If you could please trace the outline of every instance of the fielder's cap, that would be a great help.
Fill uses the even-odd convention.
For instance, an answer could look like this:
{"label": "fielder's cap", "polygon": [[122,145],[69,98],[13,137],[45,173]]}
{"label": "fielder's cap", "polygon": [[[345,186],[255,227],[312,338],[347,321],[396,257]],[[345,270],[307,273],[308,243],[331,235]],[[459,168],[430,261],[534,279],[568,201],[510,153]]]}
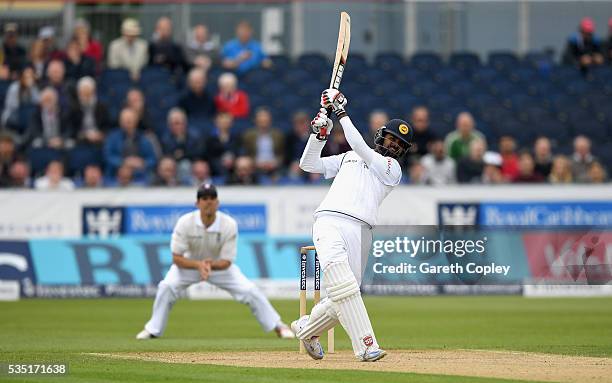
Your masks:
{"label": "fielder's cap", "polygon": [[581,20],[580,25],[580,29],[582,32],[589,33],[593,33],[595,29],[595,24],[593,20],[589,17],[585,17]]}
{"label": "fielder's cap", "polygon": [[42,39],[44,39],[53,38],[55,35],[55,29],[51,26],[44,26],[39,30],[38,37]]}
{"label": "fielder's cap", "polygon": [[217,191],[216,187],[212,184],[208,183],[204,183],[199,186],[199,187],[197,191],[197,199],[208,197],[217,198]]}
{"label": "fielder's cap", "polygon": [[17,33],[18,26],[17,23],[11,22],[4,24],[4,33]]}
{"label": "fielder's cap", "polygon": [[141,34],[141,30],[139,22],[135,19],[133,18],[126,18],[122,23],[121,30],[122,34],[129,36],[138,36]]}

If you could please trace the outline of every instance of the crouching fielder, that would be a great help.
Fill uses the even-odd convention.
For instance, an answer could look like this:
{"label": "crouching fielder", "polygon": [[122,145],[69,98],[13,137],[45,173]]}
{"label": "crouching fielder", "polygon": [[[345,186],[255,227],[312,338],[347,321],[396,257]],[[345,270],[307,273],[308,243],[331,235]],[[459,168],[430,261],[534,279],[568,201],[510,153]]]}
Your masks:
{"label": "crouching fielder", "polygon": [[216,187],[210,184],[203,184],[198,188],[196,204],[198,209],[179,218],[172,235],[171,244],[173,263],[165,277],[159,284],[153,307],[152,316],[143,329],[135,338],[140,339],[149,339],[161,336],[165,330],[170,310],[183,291],[190,285],[205,281],[229,292],[236,300],[249,306],[253,314],[265,332],[275,330],[280,338],[294,338],[294,334],[281,320],[279,315],[261,291],[250,281],[246,278],[239,268],[233,263],[236,256],[237,222],[228,215],[217,211],[219,204]]}
{"label": "crouching fielder", "polygon": [[[323,174],[327,178],[335,177],[328,193],[314,214],[315,220],[312,231],[313,240],[323,272],[323,282],[328,296],[313,308],[310,315],[303,316],[292,323],[292,329],[303,343],[309,355],[315,359],[322,359],[324,354],[318,338],[322,333],[341,323],[351,339],[354,354],[360,361],[377,361],[387,354],[379,347],[360,293],[361,276],[367,260],[361,257],[361,245],[369,252],[372,238],[371,233],[380,204],[396,185],[400,183],[402,172],[398,161],[407,151],[411,144],[413,130],[407,122],[397,119],[391,120],[378,129],[375,138],[375,150],[369,147],[351,121],[344,108],[347,102],[346,97],[334,89],[327,89],[322,93],[321,100],[322,109],[311,123],[313,130],[300,161],[300,166],[304,171]],[[337,116],[352,150],[344,154],[321,158],[321,152],[334,125],[327,115],[326,109],[331,109]]]}

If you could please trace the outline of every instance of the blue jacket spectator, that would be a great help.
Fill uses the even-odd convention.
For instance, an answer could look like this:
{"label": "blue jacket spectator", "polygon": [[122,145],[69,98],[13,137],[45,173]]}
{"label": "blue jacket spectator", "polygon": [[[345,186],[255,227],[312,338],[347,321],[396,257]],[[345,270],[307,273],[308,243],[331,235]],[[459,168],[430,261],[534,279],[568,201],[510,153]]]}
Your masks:
{"label": "blue jacket spectator", "polygon": [[230,70],[233,70],[240,74],[244,74],[250,70],[260,66],[267,67],[271,66],[271,62],[263,51],[261,44],[252,38],[253,30],[248,22],[242,21],[237,25],[236,32],[236,38],[227,42],[224,46],[222,51],[223,61],[223,67]]}
{"label": "blue jacket spectator", "polygon": [[155,168],[157,160],[153,145],[143,134],[138,131],[138,119],[136,113],[129,108],[125,108],[121,112],[119,119],[120,128],[113,131],[106,139],[104,150],[104,155],[106,163],[106,171],[109,176],[114,176],[122,165],[126,165],[132,169],[136,179],[143,180]]}

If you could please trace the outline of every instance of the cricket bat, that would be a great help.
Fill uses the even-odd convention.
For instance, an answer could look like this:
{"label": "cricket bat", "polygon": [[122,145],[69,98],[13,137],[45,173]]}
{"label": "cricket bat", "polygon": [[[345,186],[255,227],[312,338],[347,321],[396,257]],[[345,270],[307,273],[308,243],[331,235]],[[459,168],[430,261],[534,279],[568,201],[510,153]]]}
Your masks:
{"label": "cricket bat", "polygon": [[[339,89],[347,60],[350,43],[350,15],[346,12],[341,12],[340,22],[337,45],[334,63],[329,87],[335,89]],[[326,129],[324,128],[320,130],[322,135],[326,135]],[[331,115],[331,111],[328,109],[328,115]]]}

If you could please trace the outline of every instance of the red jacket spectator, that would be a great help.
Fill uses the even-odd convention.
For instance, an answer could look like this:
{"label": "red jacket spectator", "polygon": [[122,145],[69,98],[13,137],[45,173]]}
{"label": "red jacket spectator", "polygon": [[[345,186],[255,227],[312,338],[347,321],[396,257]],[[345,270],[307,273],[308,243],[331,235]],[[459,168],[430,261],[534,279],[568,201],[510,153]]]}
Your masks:
{"label": "red jacket spectator", "polygon": [[215,98],[215,103],[217,111],[231,114],[235,118],[247,118],[250,112],[250,105],[248,96],[246,92],[237,89],[237,79],[235,75],[229,72],[221,75],[218,81],[219,91]]}
{"label": "red jacket spectator", "polygon": [[508,181],[514,181],[519,175],[519,159],[516,153],[516,142],[513,137],[507,136],[501,136],[499,143],[499,149],[502,159],[501,172],[504,178]]}
{"label": "red jacket spectator", "polygon": [[104,49],[101,43],[91,37],[89,24],[86,20],[82,19],[78,19],[75,24],[74,31],[74,37],[78,42],[80,47],[83,54],[94,59],[97,67],[102,63],[104,51]]}

